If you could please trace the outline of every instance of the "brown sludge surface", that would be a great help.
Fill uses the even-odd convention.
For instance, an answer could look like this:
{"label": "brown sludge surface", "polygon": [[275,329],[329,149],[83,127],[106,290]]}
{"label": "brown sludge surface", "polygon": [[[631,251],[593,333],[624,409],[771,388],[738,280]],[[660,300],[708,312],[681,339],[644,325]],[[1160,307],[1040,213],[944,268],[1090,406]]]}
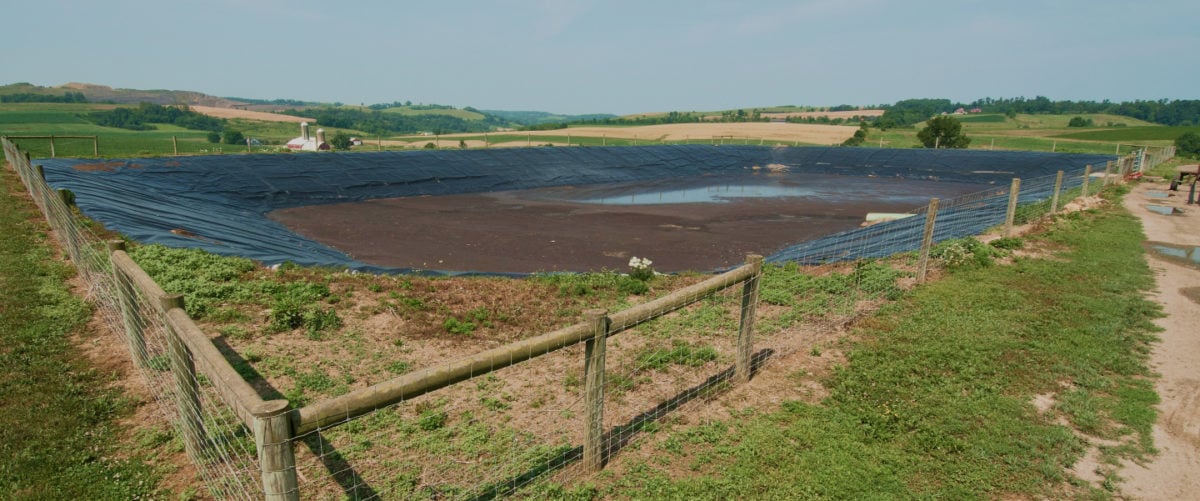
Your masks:
{"label": "brown sludge surface", "polygon": [[747,252],[768,255],[794,243],[859,227],[868,212],[906,212],[918,205],[912,201],[891,201],[880,193],[926,192],[931,196],[947,196],[979,190],[979,186],[940,182],[850,179],[857,183],[876,183],[875,189],[833,197],[747,198],[718,203],[611,205],[550,200],[525,192],[513,192],[387,199],[357,203],[302,207],[272,212],[269,216],[300,234],[342,251],[359,261],[380,266],[457,271],[512,272],[625,270],[631,256],[650,258],[656,270],[667,272],[691,270],[709,271],[742,263]]}

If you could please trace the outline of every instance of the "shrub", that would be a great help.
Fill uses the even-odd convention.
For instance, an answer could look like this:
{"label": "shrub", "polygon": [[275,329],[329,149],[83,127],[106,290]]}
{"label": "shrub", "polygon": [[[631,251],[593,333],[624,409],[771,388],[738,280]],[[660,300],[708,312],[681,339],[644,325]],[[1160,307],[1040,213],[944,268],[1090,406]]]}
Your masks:
{"label": "shrub", "polygon": [[451,316],[445,320],[443,324],[443,329],[452,334],[464,335],[468,335],[472,333],[476,330],[477,326],[474,322],[460,320]]}
{"label": "shrub", "polygon": [[961,239],[946,241],[939,244],[931,250],[930,256],[943,261],[948,269],[965,269],[986,267],[992,265],[996,257],[1002,255],[1002,251],[997,248],[983,244],[973,237]]}
{"label": "shrub", "polygon": [[1024,241],[1017,237],[1004,237],[990,242],[990,245],[998,249],[1006,250],[1010,250],[1022,248],[1024,245]]}

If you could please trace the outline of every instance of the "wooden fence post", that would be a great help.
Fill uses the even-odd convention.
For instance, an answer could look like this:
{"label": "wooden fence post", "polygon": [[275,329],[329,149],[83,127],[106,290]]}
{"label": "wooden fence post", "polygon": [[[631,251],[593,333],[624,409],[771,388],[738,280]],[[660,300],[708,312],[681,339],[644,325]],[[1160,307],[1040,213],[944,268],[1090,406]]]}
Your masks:
{"label": "wooden fence post", "polygon": [[76,266],[81,266],[80,255],[78,244],[71,219],[71,208],[74,204],[74,195],[70,190],[64,189],[58,189],[57,191],[59,198],[66,210],[66,214],[62,215],[63,220],[59,220],[56,229],[60,231],[66,241],[66,245],[69,256]]}
{"label": "wooden fence post", "polygon": [[197,374],[191,352],[179,336],[165,319],[168,312],[177,308],[184,309],[184,297],[179,294],[170,294],[159,298],[164,319],[171,370],[175,384],[177,405],[182,428],[185,448],[190,458],[197,464],[203,464],[204,432],[200,406]]}
{"label": "wooden fence post", "polygon": [[99,156],[98,149],[98,136],[93,136],[94,156],[94,157],[98,157]]}
{"label": "wooden fence post", "polygon": [[1015,213],[1019,196],[1020,185],[1021,181],[1020,178],[1013,178],[1011,186],[1008,206],[1007,208],[1005,228],[1005,237],[1011,236],[1015,220]]}
{"label": "wooden fence post", "polygon": [[[128,276],[115,263],[112,268],[116,291],[132,359],[136,367],[142,368],[147,366],[146,359],[147,354],[143,327],[145,320],[141,318],[135,289]],[[108,242],[111,264],[111,255],[118,251],[125,251],[125,242],[120,240],[113,240]]]}
{"label": "wooden fence post", "polygon": [[1056,178],[1051,201],[1050,214],[1052,215],[1057,213],[1060,197],[1062,182],[1064,174],[1063,170],[1057,171]]}
{"label": "wooden fence post", "polygon": [[744,383],[750,380],[752,368],[753,333],[760,286],[764,259],[762,255],[750,254],[746,256],[746,264],[754,268],[753,275],[743,283],[743,287],[739,333],[735,365],[735,383]]}
{"label": "wooden fence post", "polygon": [[1082,182],[1082,197],[1085,198],[1089,196],[1089,183],[1091,175],[1092,169],[1092,165],[1085,165],[1085,171]]}
{"label": "wooden fence post", "polygon": [[917,275],[917,283],[924,283],[926,277],[930,252],[932,246],[934,231],[939,203],[939,198],[931,198],[928,206],[921,247]]}
{"label": "wooden fence post", "polygon": [[1117,181],[1109,181],[1112,176],[1113,166],[1113,161],[1106,161],[1104,180],[1103,186],[1107,186],[1111,183],[1115,183]]}
{"label": "wooden fence post", "polygon": [[56,150],[55,139],[53,135],[49,135],[50,147],[50,154],[51,158],[56,158]]}
{"label": "wooden fence post", "polygon": [[173,150],[173,152],[174,156],[178,156],[178,151],[177,136],[172,136]]}
{"label": "wooden fence post", "polygon": [[257,409],[251,409],[254,419],[254,435],[259,459],[264,498],[270,501],[296,501],[300,500],[294,453],[293,440],[293,422],[288,400],[265,401]]}
{"label": "wooden fence post", "polygon": [[603,421],[606,340],[610,321],[605,310],[589,310],[586,314],[587,321],[593,325],[593,335],[585,343],[585,432],[583,456],[585,470],[591,472],[599,471],[604,467],[605,453],[602,441],[604,428]]}

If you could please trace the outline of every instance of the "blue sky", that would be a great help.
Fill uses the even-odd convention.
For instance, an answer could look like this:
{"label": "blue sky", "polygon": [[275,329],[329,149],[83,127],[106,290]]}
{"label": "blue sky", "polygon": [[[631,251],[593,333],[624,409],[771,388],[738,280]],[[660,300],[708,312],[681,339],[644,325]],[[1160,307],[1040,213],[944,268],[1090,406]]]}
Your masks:
{"label": "blue sky", "polygon": [[0,41],[6,49],[0,83],[29,82],[40,85],[86,82],[125,88],[193,90],[220,96],[294,99],[367,104],[404,100],[491,109],[587,113],[708,110],[777,105],[878,104],[922,96],[966,101],[981,97],[1043,96],[1072,100],[1200,99],[1200,1],[1025,0],[901,0],[721,1],[611,0],[383,1],[333,2],[265,0],[47,1],[6,4]]}

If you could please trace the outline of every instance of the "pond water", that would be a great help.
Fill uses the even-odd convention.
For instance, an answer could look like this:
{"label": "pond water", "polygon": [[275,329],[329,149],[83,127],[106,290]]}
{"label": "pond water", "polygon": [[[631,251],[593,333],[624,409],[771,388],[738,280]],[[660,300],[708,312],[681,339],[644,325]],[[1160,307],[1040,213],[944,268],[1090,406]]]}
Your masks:
{"label": "pond water", "polygon": [[871,200],[907,204],[915,208],[928,202],[931,196],[952,196],[980,190],[980,185],[931,181],[920,181],[821,174],[774,174],[728,177],[710,177],[678,178],[656,182],[622,183],[536,189],[531,195],[537,199],[589,204],[612,205],[713,204],[723,204],[746,199],[802,199],[810,201],[842,202],[856,200]]}
{"label": "pond water", "polygon": [[1192,246],[1183,246],[1172,244],[1151,242],[1147,244],[1150,252],[1175,262],[1198,268],[1200,268],[1200,247]]}

